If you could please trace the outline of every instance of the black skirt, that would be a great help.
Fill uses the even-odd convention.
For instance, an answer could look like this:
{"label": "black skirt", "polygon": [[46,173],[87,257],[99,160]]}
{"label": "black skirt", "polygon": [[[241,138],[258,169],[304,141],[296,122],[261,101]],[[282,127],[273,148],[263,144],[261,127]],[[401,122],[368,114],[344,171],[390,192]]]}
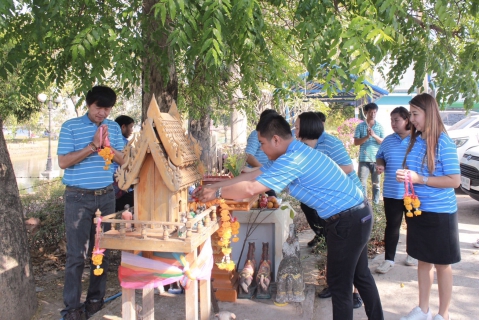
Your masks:
{"label": "black skirt", "polygon": [[459,238],[457,212],[453,214],[426,212],[423,211],[421,215],[410,218],[406,217],[407,227],[407,254],[420,261],[434,264],[445,265],[456,263],[461,260]]}

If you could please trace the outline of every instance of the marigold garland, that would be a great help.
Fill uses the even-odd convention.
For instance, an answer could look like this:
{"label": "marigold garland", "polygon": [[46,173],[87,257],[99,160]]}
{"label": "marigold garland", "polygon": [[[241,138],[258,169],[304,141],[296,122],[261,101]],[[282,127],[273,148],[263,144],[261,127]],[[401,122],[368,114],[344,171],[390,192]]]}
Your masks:
{"label": "marigold garland", "polygon": [[105,161],[105,165],[103,168],[104,170],[108,170],[110,165],[111,165],[114,154],[110,147],[105,147],[98,152],[98,153]]}
{"label": "marigold garland", "polygon": [[98,217],[100,218],[97,218],[97,222],[95,238],[95,245],[92,254],[92,264],[96,266],[96,267],[93,271],[94,275],[99,276],[103,274],[104,270],[104,269],[100,267],[103,261],[103,257],[104,255],[105,249],[101,249],[99,248],[99,244],[101,233],[101,225],[102,217]]}
{"label": "marigold garland", "polygon": [[[420,201],[416,194],[415,194],[413,185],[411,175],[409,171],[406,171],[405,182],[404,180],[405,188],[404,201],[404,205],[407,211],[406,216],[410,218],[414,216],[420,216],[422,212],[419,207],[420,207]],[[414,207],[414,215],[411,211]],[[410,189],[411,192],[409,192],[409,187]]]}
{"label": "marigold garland", "polygon": [[[105,165],[103,168],[104,170],[108,170],[114,156],[113,150],[112,150],[108,136],[106,136],[102,144],[100,140],[100,145],[98,153],[105,161]],[[103,137],[103,126],[100,126],[100,137]],[[103,144],[103,148],[101,148],[102,146]]]}
{"label": "marigold garland", "polygon": [[219,204],[221,209],[220,214],[220,227],[217,232],[219,239],[216,244],[221,248],[221,251],[224,255],[220,263],[216,263],[217,267],[222,270],[232,271],[236,268],[234,261],[232,261],[230,255],[232,251],[231,242],[238,242],[240,238],[236,236],[239,234],[240,223],[235,219],[237,218],[232,218],[229,210],[225,209],[225,203],[223,199],[219,199]]}

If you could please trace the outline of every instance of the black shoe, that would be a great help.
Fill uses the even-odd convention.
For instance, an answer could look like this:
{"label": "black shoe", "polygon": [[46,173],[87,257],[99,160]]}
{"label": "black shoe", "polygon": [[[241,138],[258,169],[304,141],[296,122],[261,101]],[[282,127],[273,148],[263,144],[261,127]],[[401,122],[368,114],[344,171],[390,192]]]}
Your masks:
{"label": "black shoe", "polygon": [[80,309],[72,309],[74,310],[70,310],[63,318],[65,320],[86,320],[86,317],[84,312]]}
{"label": "black shoe", "polygon": [[103,303],[104,303],[103,299],[99,300],[90,300],[86,302],[85,303],[85,307],[86,319],[88,319],[91,317],[103,307]]}
{"label": "black shoe", "polygon": [[315,247],[318,242],[320,241],[320,237],[317,235],[315,235],[313,239],[307,243],[307,246],[310,247]]}
{"label": "black shoe", "polygon": [[329,289],[329,287],[327,287],[322,290],[322,291],[318,293],[318,297],[323,299],[325,298],[329,298],[331,297],[331,293]]}
{"label": "black shoe", "polygon": [[363,302],[359,294],[360,293],[353,293],[353,309],[356,309],[362,307],[363,303]]}

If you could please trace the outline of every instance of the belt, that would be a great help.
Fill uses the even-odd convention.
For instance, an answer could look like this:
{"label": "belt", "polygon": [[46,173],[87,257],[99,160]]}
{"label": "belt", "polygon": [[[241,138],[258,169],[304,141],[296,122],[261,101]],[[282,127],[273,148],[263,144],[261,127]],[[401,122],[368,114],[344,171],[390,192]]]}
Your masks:
{"label": "belt", "polygon": [[111,184],[106,187],[101,189],[85,189],[76,187],[68,186],[65,188],[67,192],[68,191],[77,192],[79,193],[92,194],[96,196],[98,196],[109,193],[109,192],[113,191],[113,184],[112,186]]}
{"label": "belt", "polygon": [[338,219],[342,216],[344,216],[354,212],[361,209],[365,208],[366,204],[366,202],[363,202],[363,203],[342,211],[330,217],[325,219],[326,222],[329,223],[334,221]]}

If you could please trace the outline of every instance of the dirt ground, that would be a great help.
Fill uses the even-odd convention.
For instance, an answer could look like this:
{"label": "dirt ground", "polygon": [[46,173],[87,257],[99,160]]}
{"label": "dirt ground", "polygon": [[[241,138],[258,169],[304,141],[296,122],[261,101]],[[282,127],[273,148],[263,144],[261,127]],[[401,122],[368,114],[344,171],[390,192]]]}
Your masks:
{"label": "dirt ground", "polygon": [[[60,312],[64,306],[62,296],[63,292],[65,257],[65,252],[59,247],[54,254],[44,254],[32,252],[32,261],[35,278],[38,303],[38,308],[33,320],[61,319]],[[183,294],[178,295],[165,292],[161,293],[158,291],[155,296],[155,319],[176,320],[180,320],[184,319],[185,305]],[[111,250],[110,257],[110,264],[108,274],[107,290],[105,298],[107,300],[121,292],[121,287],[119,283],[117,271],[121,261],[121,252],[117,250]],[[307,249],[307,253],[303,255],[303,268],[309,283],[324,284],[324,278],[318,270],[318,264],[320,266],[321,256],[310,252],[312,251]],[[121,319],[121,296],[107,302],[102,310],[91,319]],[[298,232],[310,229],[307,222],[298,204],[292,203],[293,208],[297,213],[294,220]],[[82,299],[85,299],[88,286],[89,276],[89,265],[86,261],[82,280],[83,286],[83,292]],[[137,290],[136,297],[137,304],[141,306],[141,291]],[[268,300],[263,302],[273,304],[272,300]]]}

